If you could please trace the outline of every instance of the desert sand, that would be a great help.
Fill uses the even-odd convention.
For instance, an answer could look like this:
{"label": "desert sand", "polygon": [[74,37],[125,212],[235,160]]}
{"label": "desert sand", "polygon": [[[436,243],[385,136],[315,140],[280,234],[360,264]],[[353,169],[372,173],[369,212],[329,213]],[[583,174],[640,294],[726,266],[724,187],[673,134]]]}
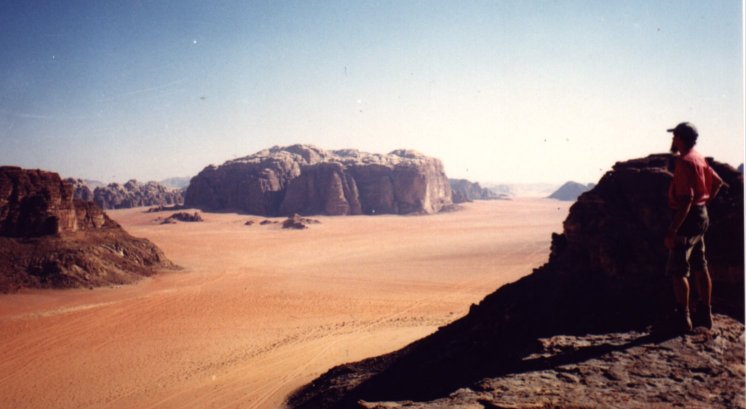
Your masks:
{"label": "desert sand", "polygon": [[245,221],[259,217],[226,213],[203,213],[204,222],[161,225],[153,220],[171,213],[145,213],[143,208],[107,212],[132,235],[151,239],[183,270],[166,272],[131,285],[89,290],[26,291],[0,297],[0,408],[274,408],[280,406],[288,393],[336,365],[396,350],[465,314],[470,306],[505,283],[517,280],[548,259],[551,232],[560,232],[570,203],[542,199],[465,203],[462,211],[426,216],[380,216],[314,217],[322,222],[303,231],[283,230],[279,224],[245,226]]}

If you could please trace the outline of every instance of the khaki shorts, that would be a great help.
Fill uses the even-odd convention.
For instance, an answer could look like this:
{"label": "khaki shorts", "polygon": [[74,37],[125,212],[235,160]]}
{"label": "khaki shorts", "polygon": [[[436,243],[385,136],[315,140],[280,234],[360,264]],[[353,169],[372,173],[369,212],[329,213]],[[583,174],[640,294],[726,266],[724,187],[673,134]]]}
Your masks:
{"label": "khaki shorts", "polygon": [[669,250],[669,254],[666,269],[667,274],[678,277],[688,277],[691,270],[698,271],[705,271],[707,268],[707,263],[705,255],[705,243],[704,239],[705,233],[709,225],[709,218],[705,206],[693,206],[689,214],[679,230],[682,235],[676,237],[674,248]]}

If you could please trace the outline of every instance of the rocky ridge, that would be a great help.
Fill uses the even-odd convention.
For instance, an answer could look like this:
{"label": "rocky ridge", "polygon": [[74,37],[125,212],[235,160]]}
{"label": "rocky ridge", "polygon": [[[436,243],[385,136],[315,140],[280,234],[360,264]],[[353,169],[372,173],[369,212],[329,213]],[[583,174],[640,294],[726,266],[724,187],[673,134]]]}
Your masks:
{"label": "rocky ridge", "polygon": [[300,214],[306,215],[317,214],[334,215],[436,213],[451,205],[451,191],[440,161],[409,150],[396,150],[386,155],[366,153],[351,149],[328,151],[308,145],[294,145],[286,147],[274,147],[246,157],[229,161],[218,167],[210,165],[192,179],[186,194],[186,206],[199,208],[206,211],[238,211],[251,214],[270,216]]}
{"label": "rocky ridge", "polygon": [[472,182],[465,179],[449,179],[449,183],[451,187],[453,203],[458,203],[471,202],[475,200],[507,200],[511,197],[506,194],[499,194],[487,188],[483,188],[476,182]]}
{"label": "rocky ridge", "polygon": [[674,164],[674,156],[664,154],[618,163],[601,179],[595,188],[579,196],[564,223],[564,233],[553,235],[549,261],[529,275],[494,292],[470,309],[469,314],[397,352],[336,367],[292,395],[286,405],[293,408],[393,407],[588,408],[593,407],[626,408],[657,407],[744,408],[743,297],[743,180],[732,166],[707,159],[728,185],[710,205],[711,226],[707,236],[708,258],[714,283],[713,308],[716,313],[714,330],[677,338],[649,332],[670,310],[673,303],[669,279],[663,274],[667,252],[661,243],[671,218],[666,196]]}
{"label": "rocky ridge", "polygon": [[74,199],[74,186],[61,180],[56,173],[37,170],[25,170],[17,167],[3,166],[0,170],[0,292],[11,292],[23,288],[49,288],[86,287],[126,283],[154,273],[156,269],[172,266],[159,249],[147,240],[132,237],[106,215],[103,210],[91,202]]}
{"label": "rocky ridge", "polygon": [[183,193],[179,190],[168,188],[156,182],[152,181],[142,184],[133,179],[122,185],[118,183],[112,183],[104,187],[98,187],[93,190],[93,201],[99,206],[104,209],[114,209],[129,208],[145,206],[156,206],[179,205],[184,203]]}

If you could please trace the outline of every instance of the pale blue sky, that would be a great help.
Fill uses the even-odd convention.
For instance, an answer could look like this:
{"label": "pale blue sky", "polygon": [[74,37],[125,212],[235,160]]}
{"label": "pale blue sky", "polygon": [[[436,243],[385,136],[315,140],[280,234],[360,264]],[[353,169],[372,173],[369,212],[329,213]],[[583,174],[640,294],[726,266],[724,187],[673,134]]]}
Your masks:
{"label": "pale blue sky", "polygon": [[668,150],[671,139],[664,130],[685,119],[700,127],[700,151],[736,166],[744,161],[742,2],[730,1],[339,1],[267,2],[181,1],[0,2],[0,163],[53,170],[64,175],[107,181],[157,180],[173,176],[192,176],[211,163],[216,164],[275,145],[306,143],[329,149],[352,148],[382,153],[399,148],[415,149],[443,160],[448,175],[484,182],[594,182],[617,161]]}

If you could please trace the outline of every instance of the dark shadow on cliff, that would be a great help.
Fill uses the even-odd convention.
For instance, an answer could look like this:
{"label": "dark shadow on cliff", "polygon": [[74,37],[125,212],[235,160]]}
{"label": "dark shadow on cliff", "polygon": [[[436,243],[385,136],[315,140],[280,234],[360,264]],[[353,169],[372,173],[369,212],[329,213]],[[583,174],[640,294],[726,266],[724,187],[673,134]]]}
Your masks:
{"label": "dark shadow on cliff", "polygon": [[[564,234],[554,234],[548,263],[517,282],[504,286],[472,307],[468,315],[442,328],[434,334],[393,353],[334,368],[291,396],[287,404],[294,408],[335,408],[358,407],[356,401],[429,400],[444,397],[460,388],[471,386],[483,379],[581,361],[618,349],[625,349],[641,343],[660,342],[665,338],[643,337],[625,345],[594,347],[546,360],[529,359],[540,349],[539,340],[557,335],[599,334],[646,330],[668,313],[673,303],[669,279],[664,274],[666,254],[662,241],[670,220],[666,194],[673,164],[672,155],[652,155],[646,158],[616,164],[591,191],[584,193],[572,207],[564,225]],[[711,164],[730,186],[710,205],[711,227],[706,239],[714,288],[713,309],[743,321],[743,182],[734,168],[710,160]]]}
{"label": "dark shadow on cliff", "polygon": [[[391,354],[336,368],[314,382],[311,387],[324,389],[324,393],[316,394],[301,390],[289,402],[294,408],[357,407],[357,400],[376,401],[406,400],[427,401],[446,396],[460,388],[470,386],[483,379],[536,370],[587,360],[615,350],[621,350],[644,343],[660,342],[668,338],[660,336],[644,336],[628,344],[595,346],[544,359],[526,359],[540,350],[539,339],[560,335],[578,335],[592,333],[625,332],[632,330],[643,331],[658,319],[653,311],[660,311],[663,303],[669,301],[655,296],[654,291],[631,287],[618,287],[618,282],[601,282],[590,276],[579,275],[575,277],[545,268],[515,283],[503,287],[473,308],[467,316],[441,329],[432,335]],[[352,389],[336,390],[335,386],[357,383]]]}

